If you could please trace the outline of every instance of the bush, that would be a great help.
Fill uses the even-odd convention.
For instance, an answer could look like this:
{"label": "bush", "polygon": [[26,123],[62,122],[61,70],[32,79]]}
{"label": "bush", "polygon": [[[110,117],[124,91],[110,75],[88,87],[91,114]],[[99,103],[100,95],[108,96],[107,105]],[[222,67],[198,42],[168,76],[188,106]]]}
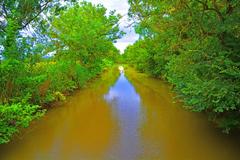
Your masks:
{"label": "bush", "polygon": [[29,123],[33,120],[40,117],[44,114],[45,111],[44,110],[40,110],[40,106],[36,105],[23,104],[17,103],[19,104],[4,105],[0,105],[0,144],[6,143],[10,141],[10,139],[15,132],[16,134],[19,130],[19,127],[28,127]]}

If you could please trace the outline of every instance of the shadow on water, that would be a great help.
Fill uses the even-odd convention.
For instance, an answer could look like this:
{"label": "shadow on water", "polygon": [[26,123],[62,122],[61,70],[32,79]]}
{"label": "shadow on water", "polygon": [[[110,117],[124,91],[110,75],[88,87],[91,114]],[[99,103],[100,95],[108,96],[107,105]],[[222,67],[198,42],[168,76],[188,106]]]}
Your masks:
{"label": "shadow on water", "polygon": [[11,143],[0,146],[0,159],[3,160],[95,160],[238,160],[240,156],[240,146],[238,142],[234,142],[231,136],[225,135],[213,128],[213,127],[202,114],[192,113],[182,109],[182,104],[172,102],[173,95],[170,91],[168,85],[160,80],[152,79],[143,74],[140,74],[131,69],[119,75],[116,71],[107,73],[86,88],[79,91],[73,96],[68,98],[68,101],[64,104],[53,108],[41,119],[35,122],[28,128],[23,130]]}

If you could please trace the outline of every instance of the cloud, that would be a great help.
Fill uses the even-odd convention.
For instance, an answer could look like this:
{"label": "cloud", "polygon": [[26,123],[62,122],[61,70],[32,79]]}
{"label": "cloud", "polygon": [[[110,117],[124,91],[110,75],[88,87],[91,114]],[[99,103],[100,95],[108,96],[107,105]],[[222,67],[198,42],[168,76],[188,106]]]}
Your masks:
{"label": "cloud", "polygon": [[133,44],[138,38],[139,37],[135,32],[133,28],[131,27],[125,28],[132,22],[129,22],[127,12],[128,14],[129,7],[128,0],[88,0],[88,1],[93,3],[94,4],[101,4],[105,7],[107,8],[108,12],[114,10],[116,10],[116,13],[118,13],[122,15],[123,16],[121,20],[120,21],[120,29],[127,33],[126,34],[122,39],[116,40],[118,41],[114,44],[123,54],[124,49],[129,45]]}
{"label": "cloud", "polygon": [[127,42],[118,42],[114,44],[116,48],[118,48],[119,49],[121,54],[123,54],[125,49],[127,49],[125,48],[131,44]]}
{"label": "cloud", "polygon": [[116,10],[116,12],[122,15],[127,14],[129,8],[128,1],[129,0],[87,0],[93,3],[94,4],[101,4],[105,6],[109,11],[112,10]]}
{"label": "cloud", "polygon": [[119,42],[123,42],[134,43],[137,39],[138,41],[139,36],[140,35],[136,34],[134,30],[131,30],[129,29],[125,31],[126,33],[126,35],[122,38],[117,41]]}

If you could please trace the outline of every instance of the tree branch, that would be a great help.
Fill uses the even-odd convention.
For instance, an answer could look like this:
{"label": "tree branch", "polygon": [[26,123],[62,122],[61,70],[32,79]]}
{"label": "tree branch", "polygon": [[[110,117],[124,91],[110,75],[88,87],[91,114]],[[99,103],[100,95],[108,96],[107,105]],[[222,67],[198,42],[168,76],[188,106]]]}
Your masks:
{"label": "tree branch", "polygon": [[[4,18],[8,17],[8,13],[7,13],[6,7],[5,7],[5,3],[3,2],[3,5],[2,8],[4,13],[3,16],[4,16]],[[4,15],[5,14],[5,15]]]}
{"label": "tree branch", "polygon": [[227,9],[226,14],[230,14],[229,15],[233,12],[234,8],[232,5],[230,0],[226,0],[227,4]]}
{"label": "tree branch", "polygon": [[208,11],[214,11],[217,15],[220,21],[224,21],[224,18],[218,7],[216,3],[216,0],[212,0],[212,3],[214,8],[210,8],[207,4],[208,3],[199,0],[195,0],[198,2],[202,4],[203,6],[203,10]]}
{"label": "tree branch", "polygon": [[0,28],[0,31],[5,32],[4,28]]}
{"label": "tree branch", "polygon": [[223,21],[224,21],[224,18],[218,7],[216,0],[212,0],[213,6],[214,8],[210,10],[214,10],[217,14],[220,20]]}
{"label": "tree branch", "polygon": [[47,1],[44,5],[43,5],[39,8],[41,8],[39,12],[33,17],[23,25],[20,29],[24,29],[26,27],[35,19],[46,9],[48,5],[51,1],[52,0]]}

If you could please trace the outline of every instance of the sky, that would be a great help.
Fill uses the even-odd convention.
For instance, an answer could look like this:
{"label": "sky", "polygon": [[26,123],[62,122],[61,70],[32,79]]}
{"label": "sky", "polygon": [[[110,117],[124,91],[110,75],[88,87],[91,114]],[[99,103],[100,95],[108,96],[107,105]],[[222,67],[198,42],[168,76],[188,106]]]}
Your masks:
{"label": "sky", "polygon": [[108,12],[112,10],[116,10],[116,13],[118,13],[122,15],[123,17],[120,21],[120,29],[127,33],[126,34],[123,38],[122,38],[117,41],[118,42],[114,44],[123,54],[124,49],[129,45],[134,43],[138,38],[139,36],[134,32],[134,28],[132,27],[125,27],[132,23],[128,21],[128,15],[127,15],[129,7],[128,0],[87,0],[95,4],[100,4],[104,5],[105,8],[107,8]]}

